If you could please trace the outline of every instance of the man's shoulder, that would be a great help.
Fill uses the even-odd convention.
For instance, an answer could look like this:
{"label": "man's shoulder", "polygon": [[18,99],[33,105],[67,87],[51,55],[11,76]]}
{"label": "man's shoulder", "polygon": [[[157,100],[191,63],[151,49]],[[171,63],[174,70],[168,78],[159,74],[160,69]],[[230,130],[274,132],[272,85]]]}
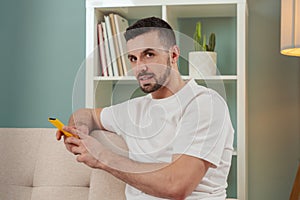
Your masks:
{"label": "man's shoulder", "polygon": [[[189,86],[186,90],[182,95],[185,99],[188,95],[190,97],[192,101],[197,100],[195,101],[200,100],[205,101],[205,100],[209,101],[213,98],[214,99],[225,99],[219,93],[214,89],[208,86],[204,86],[199,84],[194,80],[190,80],[188,84]],[[224,92],[225,94],[225,89]]]}
{"label": "man's shoulder", "polygon": [[200,85],[196,83],[192,85],[193,92],[195,93],[195,97],[198,99],[202,99],[206,97],[210,97],[207,99],[218,99],[224,102],[225,102],[226,94],[226,92],[224,86],[220,85],[218,88],[218,92],[217,90],[213,88],[208,85],[209,86],[206,86]]}
{"label": "man's shoulder", "polygon": [[124,101],[113,105],[111,106],[110,107],[114,109],[122,109],[127,108],[132,106],[136,106],[138,105],[143,104],[148,101],[146,100],[151,98],[148,97],[148,95],[144,95],[146,96],[135,97]]}

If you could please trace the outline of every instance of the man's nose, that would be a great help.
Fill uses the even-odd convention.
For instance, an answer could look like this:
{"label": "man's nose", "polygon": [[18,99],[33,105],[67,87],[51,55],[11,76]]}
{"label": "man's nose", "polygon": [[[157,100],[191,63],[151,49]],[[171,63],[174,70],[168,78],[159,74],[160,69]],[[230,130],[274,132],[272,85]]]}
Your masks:
{"label": "man's nose", "polygon": [[149,70],[148,69],[147,64],[145,62],[139,61],[138,61],[136,66],[137,72],[141,72]]}

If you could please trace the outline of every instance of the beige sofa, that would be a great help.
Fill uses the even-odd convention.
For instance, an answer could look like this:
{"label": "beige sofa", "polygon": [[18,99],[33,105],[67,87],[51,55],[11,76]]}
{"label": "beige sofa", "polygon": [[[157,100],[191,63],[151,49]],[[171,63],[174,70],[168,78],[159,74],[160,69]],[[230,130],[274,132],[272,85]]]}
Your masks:
{"label": "beige sofa", "polygon": [[[0,128],[0,200],[121,200],[125,200],[124,189],[125,191],[125,184],[111,175],[103,171],[90,168],[76,161],[76,157],[66,150],[62,141],[57,141],[55,138],[56,129],[48,128]],[[109,148],[127,157],[127,147],[123,140],[115,134],[103,131],[95,131],[90,134],[97,138]]]}
{"label": "beige sofa", "polygon": [[[92,169],[76,161],[76,157],[66,150],[62,141],[57,141],[55,138],[56,129],[28,128],[0,128],[0,152],[0,200],[118,200],[125,199],[124,192],[125,184],[104,171]],[[96,137],[104,137],[107,141],[107,145],[114,146],[115,150],[121,150],[118,148],[126,148],[119,137],[113,139],[112,133],[104,133],[100,131],[94,131],[92,134]],[[117,146],[110,144],[111,138]]]}

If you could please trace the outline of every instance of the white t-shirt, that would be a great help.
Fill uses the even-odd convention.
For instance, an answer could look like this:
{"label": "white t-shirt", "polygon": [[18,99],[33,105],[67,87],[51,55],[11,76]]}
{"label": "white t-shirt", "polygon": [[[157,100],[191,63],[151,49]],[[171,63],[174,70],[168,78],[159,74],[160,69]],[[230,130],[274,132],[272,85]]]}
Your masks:
{"label": "white t-shirt", "polygon": [[[103,109],[101,113],[101,121],[105,129],[115,132],[123,137],[127,144],[129,149],[129,157],[135,161],[151,163],[171,162],[173,154],[184,154],[196,157],[207,161],[212,164],[199,184],[187,199],[223,200],[226,198],[227,178],[229,171],[233,149],[233,138],[234,132],[226,103],[222,97],[215,91],[199,85],[193,80],[190,80],[184,87],[175,94],[167,98],[159,99],[152,99],[151,94],[108,107]],[[160,199],[146,194],[127,184],[126,189],[126,196],[128,200],[148,200]]]}

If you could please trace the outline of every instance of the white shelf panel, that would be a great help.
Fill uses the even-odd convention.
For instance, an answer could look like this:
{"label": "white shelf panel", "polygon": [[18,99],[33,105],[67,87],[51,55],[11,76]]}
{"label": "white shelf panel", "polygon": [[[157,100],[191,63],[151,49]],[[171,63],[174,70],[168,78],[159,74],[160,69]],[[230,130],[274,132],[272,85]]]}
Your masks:
{"label": "white shelf panel", "polygon": [[100,12],[104,15],[107,15],[111,13],[117,13],[127,19],[136,19],[143,18],[149,16],[153,16],[162,17],[162,7],[160,6],[146,6],[142,7],[138,6],[139,7],[133,6],[135,7],[130,6],[126,6],[128,7],[106,7],[96,8],[97,13],[98,12]]}
{"label": "white shelf panel", "polygon": [[[128,76],[110,77],[97,76],[93,78],[95,79],[93,80],[98,81],[130,81],[134,81],[137,79],[133,76]],[[224,75],[220,76],[208,76],[204,78],[198,79],[195,80],[222,80],[227,81],[225,80],[232,81],[237,80],[237,76],[235,75]],[[189,76],[183,76],[181,77],[185,80],[188,80],[192,78]]]}
{"label": "white shelf panel", "polygon": [[133,0],[113,0],[115,1],[107,0],[86,0],[86,5],[87,9],[89,7],[127,7],[140,6],[157,5],[162,5],[162,0],[151,0],[151,2],[147,1]]}
{"label": "white shelf panel", "polygon": [[236,149],[234,149],[233,154],[233,156],[237,156],[238,154]]}
{"label": "white shelf panel", "polygon": [[191,5],[208,4],[212,5],[221,4],[235,4],[244,2],[247,0],[199,0],[184,0],[186,1],[178,0],[162,0],[164,5]]}
{"label": "white shelf panel", "polygon": [[93,80],[100,81],[115,81],[124,80],[128,81],[128,80],[132,81],[137,79],[133,76],[123,76],[113,77],[109,77],[97,76],[93,78],[95,79]]}
{"label": "white shelf panel", "polygon": [[209,5],[205,4],[203,5],[199,4],[197,5],[167,5],[168,14],[169,13],[170,13],[177,18],[183,18],[212,17],[231,17],[236,16],[236,4],[227,4]]}
{"label": "white shelf panel", "polygon": [[196,0],[188,0],[184,1],[180,0],[153,0],[149,1],[133,0],[113,0],[115,1],[107,0],[86,0],[86,7],[116,7],[133,6],[137,6],[158,5],[184,5],[191,4],[189,5],[198,4],[230,4],[243,3],[247,1],[245,0],[225,0],[227,1],[221,0],[200,0],[202,1]]}
{"label": "white shelf panel", "polygon": [[[203,78],[194,78],[197,80],[225,80],[223,81],[230,80],[237,80],[237,76],[235,75],[221,75],[219,76],[207,76]],[[191,79],[191,77],[189,76],[183,76],[181,77],[185,80]]]}

